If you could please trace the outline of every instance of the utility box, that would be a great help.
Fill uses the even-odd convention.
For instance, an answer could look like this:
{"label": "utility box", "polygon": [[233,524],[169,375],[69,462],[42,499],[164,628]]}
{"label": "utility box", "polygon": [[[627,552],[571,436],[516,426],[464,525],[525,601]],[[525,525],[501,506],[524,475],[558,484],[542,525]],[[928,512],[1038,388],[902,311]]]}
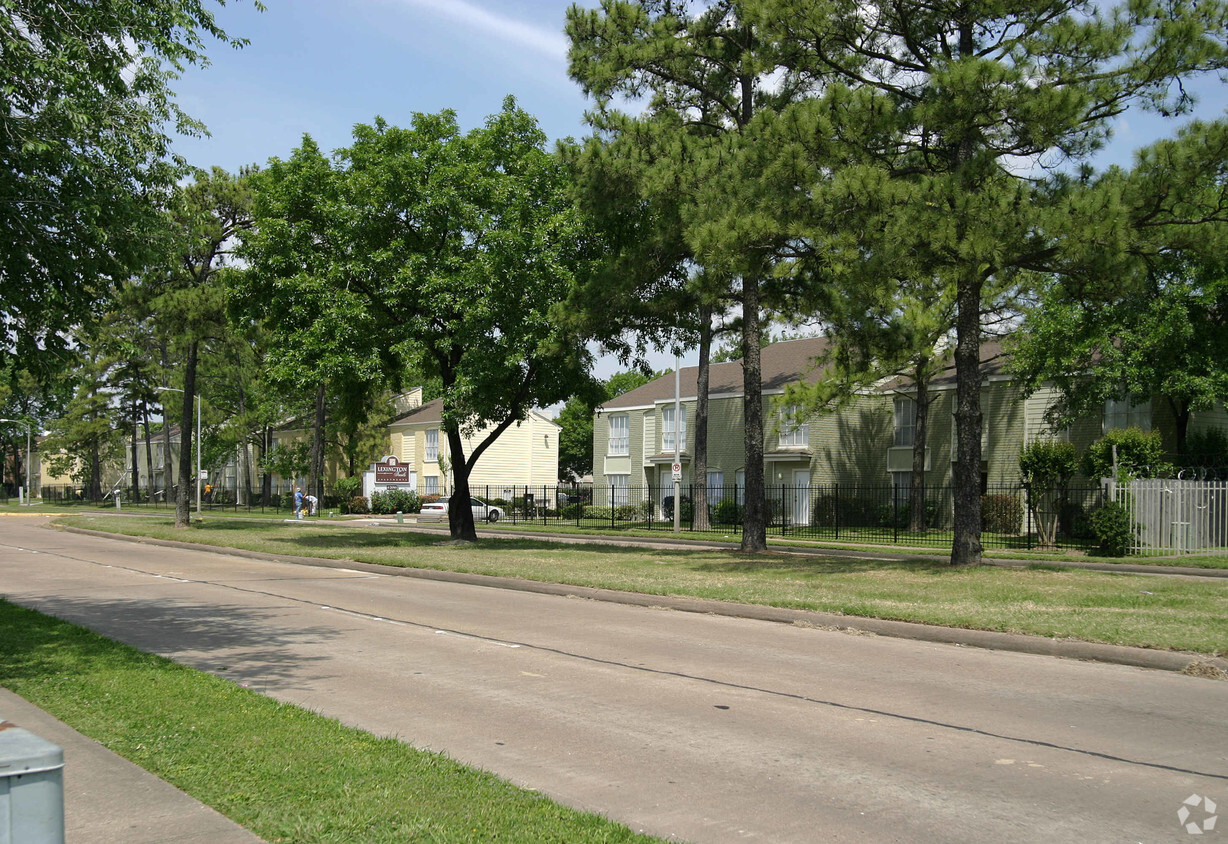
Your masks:
{"label": "utility box", "polygon": [[7,721],[0,721],[0,844],[63,844],[65,837],[63,787],[63,752],[61,748]]}

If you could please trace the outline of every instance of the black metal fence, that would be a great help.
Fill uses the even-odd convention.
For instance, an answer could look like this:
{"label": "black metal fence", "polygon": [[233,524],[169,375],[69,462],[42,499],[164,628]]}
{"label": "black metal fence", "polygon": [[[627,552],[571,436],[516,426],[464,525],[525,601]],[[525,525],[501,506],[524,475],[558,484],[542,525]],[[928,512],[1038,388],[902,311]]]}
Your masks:
{"label": "black metal fence", "polygon": [[[953,498],[951,486],[925,486],[920,521],[914,519],[911,489],[889,485],[832,484],[804,486],[769,485],[765,491],[768,536],[858,544],[882,544],[924,548],[950,546],[953,526]],[[674,530],[674,486],[657,487],[560,485],[472,487],[472,495],[500,511],[499,520],[514,525],[568,526],[596,531]],[[1089,514],[1104,504],[1104,491],[1098,487],[1037,491],[1017,485],[984,488],[981,498],[982,544],[987,548],[1032,548],[1091,549],[1096,543],[1090,531]],[[706,488],[706,508],[697,511],[698,486],[682,485],[678,517],[680,530],[723,538],[741,534],[744,509],[744,489],[731,486]],[[291,493],[273,494],[266,503],[257,495],[241,504],[231,495],[202,494],[201,510],[211,511],[292,513]],[[174,488],[168,492],[118,490],[121,508],[175,509]],[[113,507],[116,493],[108,491],[101,501],[90,502],[81,486],[47,486],[42,489],[42,501]],[[340,502],[328,495],[319,504],[319,510],[337,510]],[[190,506],[196,508],[195,489],[189,489]]]}
{"label": "black metal fence", "polygon": [[[887,485],[834,484],[803,486],[768,486],[765,491],[768,535],[839,542],[929,547],[949,546],[952,536],[954,506],[951,486],[929,486],[924,489],[920,520],[914,520],[911,489]],[[672,531],[674,527],[674,488],[670,487],[584,486],[473,488],[471,494],[502,510],[502,518],[510,523],[563,524],[585,529]],[[982,544],[988,548],[1040,548],[1087,549],[1095,545],[1087,515],[1103,504],[1103,491],[1098,487],[1039,492],[1019,485],[986,488],[981,496]],[[707,488],[705,511],[697,511],[698,486],[682,486],[678,518],[680,530],[733,536],[741,533],[745,491],[736,487]]]}
{"label": "black metal fence", "polygon": [[[41,500],[48,503],[90,506],[115,507],[117,497],[121,508],[137,506],[148,509],[163,510],[174,510],[176,503],[176,486],[166,490],[154,490],[122,488],[106,490],[99,496],[92,497],[86,488],[78,485],[45,485],[41,491]],[[231,490],[201,490],[201,511],[261,512],[293,512],[292,493],[273,493],[266,502],[259,493],[254,493],[241,503]],[[195,487],[190,487],[188,491],[189,505],[194,511],[197,507]],[[336,500],[327,496],[318,506],[336,508]]]}

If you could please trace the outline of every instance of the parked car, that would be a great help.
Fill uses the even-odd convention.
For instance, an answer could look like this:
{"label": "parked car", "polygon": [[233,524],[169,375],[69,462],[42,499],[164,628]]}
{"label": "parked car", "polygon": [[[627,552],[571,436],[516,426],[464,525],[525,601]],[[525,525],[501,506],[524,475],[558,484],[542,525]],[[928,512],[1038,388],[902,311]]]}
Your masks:
{"label": "parked car", "polygon": [[[492,523],[499,521],[504,515],[503,509],[497,506],[489,504],[478,498],[471,496],[471,507],[475,521],[486,521]],[[422,505],[421,514],[446,516],[448,512],[449,499],[442,499],[438,501]]]}

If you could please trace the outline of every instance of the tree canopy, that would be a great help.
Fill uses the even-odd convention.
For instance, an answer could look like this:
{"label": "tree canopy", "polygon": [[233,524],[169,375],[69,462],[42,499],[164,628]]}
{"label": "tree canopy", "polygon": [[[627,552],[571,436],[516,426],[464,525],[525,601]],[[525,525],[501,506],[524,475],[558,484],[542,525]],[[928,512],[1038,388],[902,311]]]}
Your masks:
{"label": "tree canopy", "polygon": [[182,169],[171,156],[169,132],[202,133],[203,127],[178,108],[169,85],[186,64],[207,64],[204,52],[206,37],[237,47],[246,43],[223,32],[204,0],[119,0],[115,2],[4,0],[0,3],[0,77],[4,90],[0,116],[0,275],[0,360],[12,353],[28,358],[39,346],[64,347],[67,333],[105,304],[111,283],[136,271],[149,258],[159,224],[158,211]]}
{"label": "tree canopy", "polygon": [[[476,461],[500,433],[526,418],[529,409],[565,400],[587,383],[591,356],[581,339],[553,319],[551,312],[598,253],[570,199],[561,162],[545,150],[545,138],[533,119],[511,100],[483,126],[462,134],[453,113],[416,114],[409,129],[390,126],[382,120],[355,128],[353,145],[338,152],[326,172],[308,140],[288,165],[272,164],[259,182],[258,227],[246,250],[253,267],[251,296],[283,297],[282,287],[312,302],[309,324],[358,335],[365,347],[379,351],[379,364],[391,382],[407,367],[440,381],[443,403],[441,426],[447,437],[455,487],[449,521],[455,538],[475,539],[467,480]],[[489,433],[466,455],[462,437],[485,429]],[[299,259],[308,248],[314,256],[305,268]],[[295,170],[312,170],[312,178],[299,179]]]}

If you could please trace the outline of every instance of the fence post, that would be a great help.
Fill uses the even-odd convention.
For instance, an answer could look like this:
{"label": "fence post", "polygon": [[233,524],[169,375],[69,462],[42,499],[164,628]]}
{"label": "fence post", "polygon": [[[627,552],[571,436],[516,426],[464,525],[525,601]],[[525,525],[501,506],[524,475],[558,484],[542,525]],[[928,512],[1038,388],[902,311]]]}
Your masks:
{"label": "fence post", "polygon": [[893,483],[891,490],[892,501],[891,508],[891,519],[893,531],[893,543],[898,545],[899,521],[899,488]]}
{"label": "fence post", "polygon": [[1023,485],[1025,496],[1025,506],[1027,513],[1027,523],[1026,550],[1032,550],[1032,526],[1031,487],[1030,482]]}

